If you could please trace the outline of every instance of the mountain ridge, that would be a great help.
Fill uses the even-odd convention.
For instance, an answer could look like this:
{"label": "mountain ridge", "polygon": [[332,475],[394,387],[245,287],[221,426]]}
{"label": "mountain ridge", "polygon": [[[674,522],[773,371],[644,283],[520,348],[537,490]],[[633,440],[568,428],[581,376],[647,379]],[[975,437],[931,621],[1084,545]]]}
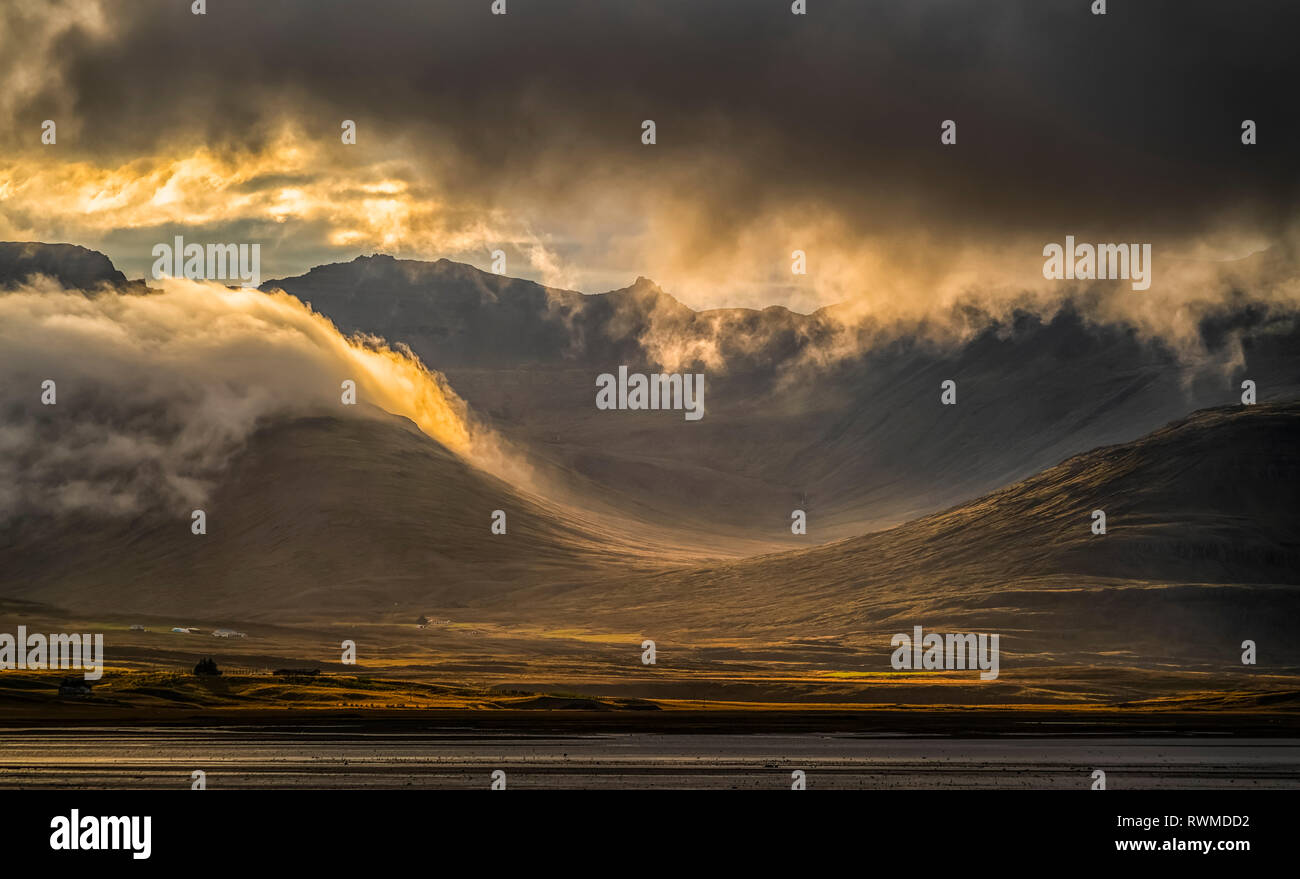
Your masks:
{"label": "mountain ridge", "polygon": [[[563,488],[577,484],[594,505],[634,510],[647,525],[673,519],[683,531],[720,537],[749,553],[756,541],[775,547],[803,542],[788,531],[791,511],[800,507],[816,517],[815,540],[826,541],[899,524],[1033,474],[1075,453],[1137,437],[1192,410],[1234,401],[1244,376],[1257,381],[1260,401],[1300,398],[1300,315],[1255,304],[1215,314],[1202,322],[1205,363],[1189,365],[1175,349],[1124,324],[1098,324],[1069,303],[1050,315],[1022,312],[1004,319],[968,314],[969,339],[943,344],[916,332],[871,337],[860,348],[821,362],[807,353],[836,336],[830,310],[801,315],[781,309],[693,311],[642,275],[628,287],[597,294],[558,290],[451,261],[402,260],[382,254],[318,266],[301,276],[265,282],[305,301],[347,333],[360,333],[407,346],[431,368],[441,371],[481,418]],[[706,375],[705,418],[687,426],[669,413],[599,412],[594,407],[595,377],[627,364],[632,372],[674,369]],[[957,405],[942,405],[939,385],[948,379],[957,382]]]}

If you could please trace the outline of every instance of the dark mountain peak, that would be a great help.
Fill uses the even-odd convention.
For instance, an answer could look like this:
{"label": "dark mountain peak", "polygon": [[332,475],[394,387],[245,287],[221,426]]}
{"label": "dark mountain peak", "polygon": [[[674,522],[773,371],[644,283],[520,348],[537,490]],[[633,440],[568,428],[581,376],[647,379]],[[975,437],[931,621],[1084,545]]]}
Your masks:
{"label": "dark mountain peak", "polygon": [[361,254],[350,261],[316,265],[302,275],[267,281],[260,286],[264,290],[280,288],[297,296],[303,288],[323,286],[337,290],[349,290],[355,293],[373,291],[405,298],[412,296],[449,295],[472,288],[481,291],[495,288],[498,276],[478,270],[472,266],[443,259],[432,261],[401,259],[385,253]]}
{"label": "dark mountain peak", "polygon": [[0,288],[12,288],[37,275],[50,277],[65,287],[86,290],[90,290],[105,285],[125,285],[127,279],[113,264],[105,254],[77,245],[57,243],[53,244],[38,242],[0,242]]}
{"label": "dark mountain peak", "polygon": [[591,297],[592,300],[604,300],[620,308],[629,309],[634,313],[647,314],[651,311],[688,321],[694,318],[697,312],[684,304],[665,291],[655,282],[643,276],[638,276],[631,285]]}
{"label": "dark mountain peak", "polygon": [[584,294],[564,289],[548,287],[535,281],[490,272],[469,264],[442,258],[433,261],[397,258],[389,254],[377,252],[355,256],[351,261],[321,264],[298,276],[269,280],[262,285],[262,289],[280,288],[293,292],[304,283],[351,283],[362,286],[381,284],[386,293],[410,292],[410,288],[425,288],[421,291],[442,298],[458,298],[454,293],[473,291],[483,297],[483,304],[520,299],[545,305],[548,301],[562,300],[570,307],[581,308],[584,300],[593,301],[607,297],[622,303],[632,302],[652,306],[668,304],[686,314],[694,311],[665,292],[655,281],[639,275],[631,285],[599,294]]}
{"label": "dark mountain peak", "polygon": [[610,291],[609,294],[629,294],[637,296],[667,296],[660,286],[650,279],[639,275],[632,284],[626,287]]}

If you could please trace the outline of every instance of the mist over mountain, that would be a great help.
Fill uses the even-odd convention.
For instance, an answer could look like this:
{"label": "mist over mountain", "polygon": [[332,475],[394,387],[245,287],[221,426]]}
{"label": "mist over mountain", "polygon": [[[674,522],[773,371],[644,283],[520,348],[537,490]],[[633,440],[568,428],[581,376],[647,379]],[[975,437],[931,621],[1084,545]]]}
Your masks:
{"label": "mist over mountain", "polygon": [[[802,507],[814,517],[813,540],[825,540],[904,521],[1019,479],[1083,450],[1135,438],[1193,410],[1237,401],[1245,377],[1256,381],[1260,400],[1284,400],[1300,395],[1300,324],[1294,311],[1241,294],[1237,302],[1200,311],[1195,347],[1092,317],[1086,296],[1045,314],[1028,309],[1001,316],[963,305],[944,322],[895,326],[849,321],[833,307],[804,316],[782,308],[693,311],[643,277],[627,288],[591,295],[549,288],[444,260],[429,263],[376,256],[316,268],[303,276],[267,282],[311,303],[346,331],[372,333],[408,345],[423,361],[444,372],[473,408],[551,469],[589,479],[616,505],[645,506],[689,524],[702,517],[718,530],[787,540],[790,510]],[[595,377],[622,364],[634,370],[702,372],[706,378],[705,418],[686,426],[667,412],[599,412],[594,407]],[[955,380],[958,405],[941,405],[940,384]]]}
{"label": "mist over mountain", "polygon": [[[929,630],[1002,632],[1005,667],[1159,668],[1165,663],[1238,675],[1230,656],[1246,638],[1264,645],[1271,670],[1300,664],[1286,629],[1299,611],[1300,348],[1294,313],[1252,298],[1201,313],[1194,349],[1091,317],[1086,302],[999,317],[969,307],[953,316],[962,332],[849,324],[828,308],[807,316],[781,309],[693,312],[648,280],[596,296],[547,288],[458,265],[366,257],[247,291],[181,280],[88,295],[20,282],[38,262],[49,279],[113,275],[77,249],[37,249],[0,276],[0,324],[6,480],[0,506],[0,599],[63,614],[295,625],[394,625],[433,612],[495,627],[491,649],[465,624],[454,660],[474,669],[505,653],[523,670],[540,650],[555,670],[614,662],[647,631],[681,655],[687,675],[737,661],[762,677],[775,659],[816,676],[879,670],[891,635],[920,624]],[[704,418],[690,423],[677,411],[601,411],[594,406],[596,376],[622,366],[705,375]],[[1129,683],[1069,682],[1049,698],[1119,697]],[[1048,698],[1025,681],[970,698]],[[359,405],[339,407],[340,381],[356,377]],[[58,377],[59,405],[41,404],[40,381]],[[207,533],[191,532],[190,510],[202,503]],[[1240,405],[1243,380],[1255,382],[1258,404]],[[807,512],[808,534],[791,533],[793,510]],[[1106,512],[1107,534],[1092,533],[1093,510]],[[943,381],[956,381],[956,404],[941,402]],[[507,533],[491,530],[499,510]]]}
{"label": "mist over mountain", "polygon": [[[897,524],[972,498],[1098,446],[1131,440],[1199,408],[1236,402],[1244,379],[1255,381],[1260,402],[1300,397],[1300,327],[1295,312],[1244,291],[1229,302],[1195,312],[1197,345],[1152,336],[1129,324],[1100,321],[1086,296],[1045,314],[1029,309],[998,316],[967,303],[941,323],[898,325],[849,320],[832,307],[805,316],[782,308],[693,311],[644,277],[628,287],[594,295],[550,288],[445,260],[421,262],[378,255],[315,268],[304,275],[263,284],[298,297],[342,330],[404,346],[442,375],[480,420],[511,442],[514,455],[547,484],[547,494],[561,502],[677,532],[683,542],[724,554],[823,542]],[[625,363],[634,371],[691,371],[705,375],[704,419],[686,424],[677,412],[597,411],[595,379]],[[10,244],[0,283],[15,285],[38,265],[52,279],[122,282],[106,257],[74,246]],[[808,535],[789,533],[794,509],[808,512]],[[941,382],[955,381],[957,405],[942,405]],[[1251,265],[1276,263],[1276,254],[1262,254]]]}
{"label": "mist over mountain", "polygon": [[445,368],[604,367],[612,363],[653,363],[670,369],[708,364],[748,372],[773,368],[819,335],[828,335],[831,323],[778,308],[765,310],[731,309],[697,312],[680,303],[647,278],[639,278],[627,288],[589,295],[484,271],[445,259],[427,263],[379,254],[315,268],[303,276],[264,282],[262,289],[283,289],[330,316],[343,329],[399,338],[418,353]]}
{"label": "mist over mountain", "polygon": [[[192,615],[205,618],[309,620],[336,613],[374,620],[398,607],[414,612],[432,606],[453,607],[533,583],[575,583],[596,575],[615,576],[667,563],[593,520],[553,506],[476,469],[400,417],[382,416],[369,418],[305,417],[271,422],[251,436],[206,503],[207,534],[193,535],[188,511],[182,507],[149,511],[126,519],[109,519],[83,511],[63,516],[34,515],[0,531],[6,596],[84,611]],[[499,508],[507,512],[505,536],[491,533],[492,513]]]}
{"label": "mist over mountain", "polygon": [[49,277],[65,288],[91,290],[104,285],[126,285],[126,278],[103,253],[72,244],[48,244],[36,242],[0,242],[0,290],[12,288],[36,276]]}

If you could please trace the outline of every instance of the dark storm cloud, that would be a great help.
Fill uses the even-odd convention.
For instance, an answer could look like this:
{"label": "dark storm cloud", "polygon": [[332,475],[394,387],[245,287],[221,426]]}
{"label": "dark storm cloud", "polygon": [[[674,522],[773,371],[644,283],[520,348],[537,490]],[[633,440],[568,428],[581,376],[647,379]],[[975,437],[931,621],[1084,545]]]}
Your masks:
{"label": "dark storm cloud", "polygon": [[[59,72],[17,109],[22,126],[38,124],[49,105],[65,100],[80,124],[75,151],[131,157],[169,141],[255,147],[287,118],[323,139],[337,139],[340,119],[356,119],[369,155],[406,154],[428,163],[448,189],[488,199],[522,188],[536,198],[562,198],[592,180],[630,178],[697,201],[715,235],[743,226],[753,215],[805,202],[840,215],[866,233],[913,223],[981,236],[989,229],[1113,233],[1125,238],[1196,233],[1228,212],[1247,227],[1269,235],[1293,214],[1299,185],[1294,37],[1300,8],[1289,2],[1115,2],[1105,17],[1089,14],[1089,0],[977,2],[841,2],[810,0],[807,16],[792,16],[787,0],[648,3],[510,0],[508,16],[491,16],[488,0],[431,3],[220,0],[195,17],[186,2],[123,2],[104,5],[108,36],[72,29],[59,38],[49,59]],[[1239,124],[1248,117],[1259,122],[1259,146],[1241,146]],[[944,118],[958,121],[958,146],[941,147],[938,127]],[[639,142],[641,119],[658,123],[658,147],[648,151]]]}

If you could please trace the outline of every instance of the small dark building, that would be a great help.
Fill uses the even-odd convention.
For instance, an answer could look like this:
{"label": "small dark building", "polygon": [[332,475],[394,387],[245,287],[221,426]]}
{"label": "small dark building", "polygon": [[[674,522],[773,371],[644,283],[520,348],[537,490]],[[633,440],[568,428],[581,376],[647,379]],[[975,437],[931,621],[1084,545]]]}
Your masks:
{"label": "small dark building", "polygon": [[61,697],[84,698],[91,696],[92,692],[92,683],[83,678],[71,677],[63,679],[59,686],[59,694]]}

